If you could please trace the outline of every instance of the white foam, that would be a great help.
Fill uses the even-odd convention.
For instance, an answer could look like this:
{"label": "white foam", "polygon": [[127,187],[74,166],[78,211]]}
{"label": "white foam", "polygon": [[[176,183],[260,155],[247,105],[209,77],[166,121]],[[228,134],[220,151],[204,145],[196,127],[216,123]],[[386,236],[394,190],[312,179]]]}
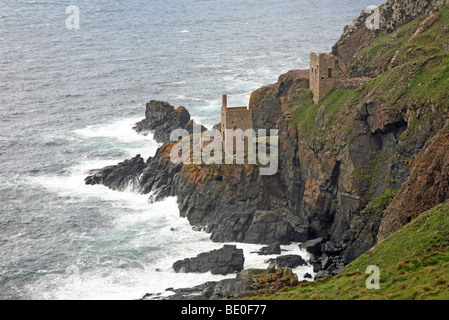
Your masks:
{"label": "white foam", "polygon": [[[217,281],[227,278],[234,278],[235,275],[222,276],[209,274],[179,274],[174,272],[172,265],[178,260],[188,257],[194,257],[201,253],[221,248],[223,243],[213,243],[205,232],[194,231],[185,217],[181,219],[176,198],[168,198],[160,202],[148,204],[149,195],[134,194],[130,189],[123,192],[117,192],[100,185],[87,187],[84,182],[87,170],[100,168],[116,164],[118,160],[87,159],[72,168],[66,176],[29,177],[29,183],[45,188],[63,198],[65,204],[69,203],[83,205],[81,201],[88,200],[90,205],[97,206],[107,220],[109,228],[106,233],[93,239],[91,235],[79,235],[76,241],[85,241],[94,247],[92,252],[80,252],[78,260],[81,269],[78,275],[42,270],[37,281],[26,288],[34,299],[138,299],[147,293],[167,295],[166,288],[180,288],[191,287],[209,281]],[[100,126],[90,126],[74,132],[79,136],[93,142],[100,138],[110,139],[134,145],[144,142],[131,128],[136,119],[126,119]],[[256,253],[264,246],[236,243],[237,247],[244,250],[245,260],[245,268],[264,268],[268,266],[267,260],[277,256],[260,256]],[[296,243],[289,246],[282,246],[283,254],[299,254],[308,260],[308,253],[301,251]],[[306,272],[312,273],[310,267],[303,267],[294,270],[301,277]],[[102,208],[104,201],[115,209]],[[63,266],[72,270],[77,270],[78,266]],[[136,252],[140,252],[137,260],[131,257]],[[86,267],[84,261],[95,261]],[[116,238],[125,240],[117,242]]]}
{"label": "white foam", "polygon": [[132,129],[137,122],[142,119],[137,118],[128,118],[124,119],[120,119],[106,124],[92,125],[86,127],[82,129],[75,130],[74,133],[79,136],[94,142],[98,141],[99,138],[115,143],[119,142],[121,147],[131,156],[139,154],[146,158],[154,155],[159,145],[159,144],[155,142],[151,133],[144,135],[139,134],[134,130]]}
{"label": "white foam", "polygon": [[[112,237],[126,233],[135,235],[120,246],[120,251],[144,250],[150,245],[158,249],[149,253],[139,261],[123,261],[117,264],[113,262],[114,257],[107,261],[90,266],[87,270],[81,270],[75,282],[72,275],[66,274],[45,273],[38,282],[28,288],[33,294],[33,298],[38,299],[138,299],[147,293],[168,295],[167,288],[172,287],[176,289],[190,287],[209,281],[217,281],[228,278],[234,278],[235,274],[224,276],[207,274],[179,274],[174,272],[172,266],[175,261],[189,257],[193,257],[201,253],[221,248],[224,244],[210,242],[208,233],[193,231],[186,218],[180,218],[176,198],[168,198],[161,202],[150,205],[139,200],[143,196],[117,193],[115,194],[134,210],[123,210],[113,219],[113,226],[108,233]],[[245,261],[244,268],[266,268],[268,264],[267,260],[276,256],[259,256],[256,252],[260,250],[262,245],[234,243],[239,248],[244,249]],[[300,250],[296,243],[289,246],[282,246],[283,254],[299,254],[305,258],[309,258],[307,253]],[[306,271],[312,274],[311,267],[302,267],[294,270],[302,279]],[[109,191],[100,194],[104,197]]]}

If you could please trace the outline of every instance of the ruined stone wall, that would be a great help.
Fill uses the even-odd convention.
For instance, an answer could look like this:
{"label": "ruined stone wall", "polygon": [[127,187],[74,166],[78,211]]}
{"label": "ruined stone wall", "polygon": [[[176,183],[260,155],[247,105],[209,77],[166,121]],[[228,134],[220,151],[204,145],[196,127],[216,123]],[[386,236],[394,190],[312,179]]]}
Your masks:
{"label": "ruined stone wall", "polygon": [[327,94],[335,88],[345,87],[346,88],[356,88],[364,84],[370,80],[369,78],[350,78],[349,76],[348,67],[343,60],[332,54],[319,54],[311,53],[310,60],[310,88],[313,93],[315,103],[319,103]]}
{"label": "ruined stone wall", "polygon": [[[319,91],[319,82],[320,84],[319,77],[319,71],[318,73],[319,67],[319,55],[315,54],[316,53],[311,53],[310,58],[310,75],[309,79],[310,83],[310,90],[311,90],[313,94],[315,103],[318,103]],[[315,99],[316,96],[317,99]]]}
{"label": "ruined stone wall", "polygon": [[[223,145],[224,147],[226,144],[226,129],[235,130],[239,129],[243,130],[243,132],[249,129],[253,129],[252,110],[246,107],[239,107],[227,108],[227,96],[223,94],[223,102],[221,112],[221,130]],[[248,140],[245,138],[244,148],[247,149],[248,144]],[[234,152],[237,142],[234,137]]]}
{"label": "ruined stone wall", "polygon": [[252,110],[245,108],[228,108],[226,111],[226,115],[224,128],[233,130],[237,129],[241,129],[244,131],[248,129],[252,129]]}
{"label": "ruined stone wall", "polygon": [[311,53],[310,60],[311,64],[310,73],[310,87],[313,93],[314,97],[314,102],[319,103],[335,86],[335,79],[340,76],[340,69],[338,65],[338,60],[334,55],[330,54],[319,54]]}

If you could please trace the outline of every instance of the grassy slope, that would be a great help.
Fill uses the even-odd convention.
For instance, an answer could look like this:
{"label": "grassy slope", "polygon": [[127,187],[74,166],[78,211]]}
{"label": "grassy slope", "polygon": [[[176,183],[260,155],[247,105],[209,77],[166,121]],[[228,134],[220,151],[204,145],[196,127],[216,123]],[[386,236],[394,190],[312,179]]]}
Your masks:
{"label": "grassy slope", "polygon": [[[420,217],[354,261],[346,267],[345,271],[336,277],[331,277],[301,285],[295,288],[283,290],[273,295],[258,296],[253,298],[259,300],[301,300],[318,299],[322,300],[355,299],[398,299],[449,299],[449,205],[445,204],[423,213]],[[366,280],[370,276],[364,272],[369,265],[377,265],[380,269],[380,290],[366,290]]]}
{"label": "grassy slope", "polygon": [[[449,114],[449,96],[447,90],[449,83],[449,5],[438,11],[439,19],[430,27],[413,40],[409,40],[413,35],[425,18],[417,19],[389,34],[383,33],[373,42],[360,51],[355,60],[363,70],[375,70],[380,65],[384,66],[382,72],[369,83],[361,88],[353,90],[341,89],[333,90],[319,105],[314,104],[307,92],[291,106],[292,122],[299,130],[303,138],[315,140],[323,140],[350,127],[342,114],[359,109],[361,101],[364,97],[380,99],[384,107],[394,112],[402,112],[409,104],[419,105],[419,113],[415,115],[407,130],[401,138],[406,139],[408,135],[419,128],[421,122],[439,118],[447,118]],[[445,204],[425,213],[382,243],[350,264],[342,274],[282,291],[274,295],[258,296],[254,299],[449,299],[449,205]],[[368,265],[377,265],[381,271],[381,290],[367,290],[365,283],[368,276],[365,272]],[[322,113],[320,124],[316,121],[318,112]],[[396,190],[391,190],[393,198]],[[374,209],[379,204],[373,203]]]}

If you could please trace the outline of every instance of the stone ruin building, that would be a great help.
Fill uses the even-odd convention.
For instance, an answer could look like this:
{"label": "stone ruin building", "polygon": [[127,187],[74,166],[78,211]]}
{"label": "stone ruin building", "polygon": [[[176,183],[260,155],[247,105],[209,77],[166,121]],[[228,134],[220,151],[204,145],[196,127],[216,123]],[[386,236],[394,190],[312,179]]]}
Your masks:
{"label": "stone ruin building", "polygon": [[319,103],[329,92],[336,88],[340,88],[342,87],[350,89],[357,88],[370,81],[370,78],[351,78],[349,72],[349,68],[342,59],[332,54],[322,53],[323,54],[310,53],[310,66],[309,75],[310,89],[313,93],[313,98],[315,103]]}

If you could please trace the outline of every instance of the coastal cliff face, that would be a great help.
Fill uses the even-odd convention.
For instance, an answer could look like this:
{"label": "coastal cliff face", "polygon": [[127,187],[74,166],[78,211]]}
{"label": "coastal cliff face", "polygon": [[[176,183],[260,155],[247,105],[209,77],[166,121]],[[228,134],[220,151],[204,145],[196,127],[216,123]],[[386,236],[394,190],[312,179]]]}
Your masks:
{"label": "coastal cliff face", "polygon": [[379,242],[384,240],[394,232],[418,217],[422,213],[433,208],[438,204],[443,203],[449,199],[449,129],[447,124],[435,137],[429,140],[419,154],[413,159],[411,164],[412,170],[409,178],[391,204],[385,211],[379,230],[377,238]]}
{"label": "coastal cliff face", "polygon": [[[112,189],[122,191],[131,185],[134,190],[144,194],[151,194],[151,199],[155,201],[170,196],[177,196],[181,216],[187,217],[191,224],[199,229],[204,229],[211,234],[211,240],[219,242],[241,242],[263,244],[301,242],[306,241],[310,236],[309,227],[287,208],[287,196],[284,190],[286,187],[279,174],[272,176],[261,176],[257,165],[191,165],[173,164],[170,160],[170,152],[175,143],[166,143],[142,166],[143,160],[138,156],[114,166],[91,171],[89,176],[85,180],[87,184],[103,184]],[[262,89],[263,95],[259,96],[271,102],[274,110],[279,107],[280,116],[282,103],[296,90],[304,90],[309,85],[302,72],[292,72],[281,77],[278,84]],[[161,136],[158,130],[166,131],[167,126],[158,126],[160,116],[155,117],[153,113],[176,118],[167,122],[176,124],[178,117],[175,108],[164,103],[152,102],[146,108],[152,110],[142,122],[148,128],[154,128],[154,135]],[[253,104],[269,104],[255,99]]]}
{"label": "coastal cliff face", "polygon": [[[293,208],[302,219],[308,221],[314,235],[327,237],[329,246],[335,247],[348,263],[380,241],[390,235],[425,211],[447,200],[445,149],[445,127],[448,117],[447,81],[448,53],[448,8],[445,1],[388,1],[381,10],[381,30],[372,32],[363,25],[367,15],[363,13],[345,32],[333,50],[349,64],[353,75],[374,77],[371,82],[355,90],[334,89],[318,106],[306,98],[292,102],[289,112],[291,119],[279,118],[279,125],[284,133],[283,162],[280,170],[288,170],[284,177],[295,176],[298,182],[296,196],[288,195]],[[293,167],[297,167],[297,174],[293,175]]]}
{"label": "coastal cliff face", "polygon": [[364,13],[347,28],[332,50],[349,66],[352,75],[373,77],[370,82],[357,89],[334,89],[317,105],[313,101],[305,70],[294,70],[280,76],[278,82],[254,91],[250,101],[255,129],[279,129],[279,170],[275,176],[261,176],[257,165],[175,165],[169,161],[172,144],[167,141],[168,130],[175,127],[187,127],[190,119],[187,110],[173,107],[165,103],[151,102],[147,107],[146,119],[137,125],[137,131],[151,130],[158,141],[165,143],[154,157],[145,162],[139,156],[116,166],[92,171],[86,179],[87,184],[103,184],[115,190],[122,190],[129,185],[156,200],[169,196],[177,196],[181,215],[188,218],[191,224],[210,233],[212,240],[219,242],[243,242],[264,244],[300,242],[321,237],[322,244],[316,259],[317,268],[336,272],[362,254],[423,212],[449,199],[447,150],[449,138],[447,127],[449,101],[447,96],[449,40],[448,31],[449,9],[445,1],[421,1],[399,0],[387,2],[381,9],[381,30],[370,31],[364,26],[368,15]]}

